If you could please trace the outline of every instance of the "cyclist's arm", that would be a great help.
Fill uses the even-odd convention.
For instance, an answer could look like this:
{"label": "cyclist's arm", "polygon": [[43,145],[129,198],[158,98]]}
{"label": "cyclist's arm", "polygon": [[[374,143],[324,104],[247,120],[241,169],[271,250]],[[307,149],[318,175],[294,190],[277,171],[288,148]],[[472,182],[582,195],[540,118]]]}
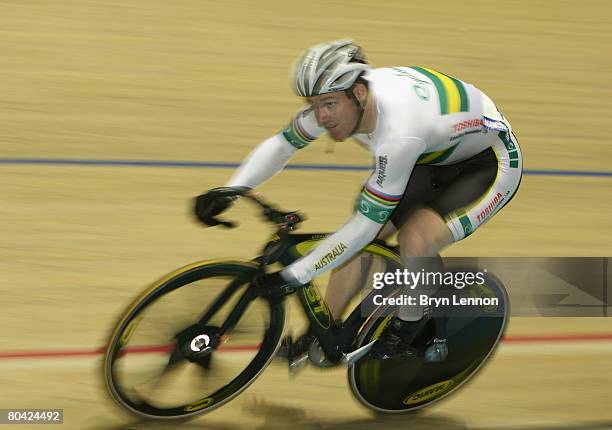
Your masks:
{"label": "cyclist's arm", "polygon": [[313,140],[323,133],[324,129],[318,126],[311,108],[307,107],[298,112],[292,121],[282,132],[267,139],[257,146],[244,161],[229,181],[225,186],[245,186],[253,189],[283,169],[297,150],[306,146]]}
{"label": "cyclist's arm", "polygon": [[354,256],[369,243],[374,240],[376,236],[399,202],[405,190],[413,167],[418,157],[425,150],[425,145],[422,139],[416,138],[399,138],[379,146],[375,154],[376,166],[372,174],[369,178],[357,202],[355,215],[339,230],[327,238],[307,256],[303,257],[284,269],[281,275],[288,281],[297,284],[305,284],[315,277],[344,263]]}

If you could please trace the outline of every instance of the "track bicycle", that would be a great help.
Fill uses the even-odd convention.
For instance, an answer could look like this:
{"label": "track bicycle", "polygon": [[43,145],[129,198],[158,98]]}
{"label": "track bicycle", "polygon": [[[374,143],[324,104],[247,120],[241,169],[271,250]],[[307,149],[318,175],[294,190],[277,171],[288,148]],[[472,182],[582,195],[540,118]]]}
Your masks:
{"label": "track bicycle", "polygon": [[[445,324],[450,354],[444,362],[428,364],[421,355],[383,360],[373,359],[368,352],[396,312],[393,306],[374,304],[373,295],[398,296],[402,290],[398,285],[385,286],[382,290],[371,290],[344,321],[335,321],[315,284],[298,287],[271,288],[250,282],[275,262],[285,267],[305,254],[330,234],[316,233],[298,234],[293,232],[304,219],[299,212],[283,212],[243,188],[226,188],[221,192],[226,196],[243,196],[260,206],[265,219],[278,228],[253,261],[225,260],[202,261],[180,268],[154,283],[129,306],[112,331],[105,353],[103,365],[105,384],[112,399],[123,408],[142,418],[165,419],[187,419],[216,409],[232,400],[247,388],[268,367],[280,345],[285,323],[284,303],[288,296],[296,294],[309,322],[309,329],[314,338],[308,351],[308,360],[317,367],[347,366],[350,389],[356,399],[368,408],[380,413],[401,413],[418,411],[455,392],[478,371],[489,358],[501,339],[509,314],[508,296],[501,282],[489,273],[479,285],[452,292],[463,296],[487,298],[487,304],[465,312],[455,312],[451,316],[424,318],[412,343],[416,351],[434,337],[434,324]],[[387,273],[402,268],[398,249],[376,239],[361,252],[381,259]]]}

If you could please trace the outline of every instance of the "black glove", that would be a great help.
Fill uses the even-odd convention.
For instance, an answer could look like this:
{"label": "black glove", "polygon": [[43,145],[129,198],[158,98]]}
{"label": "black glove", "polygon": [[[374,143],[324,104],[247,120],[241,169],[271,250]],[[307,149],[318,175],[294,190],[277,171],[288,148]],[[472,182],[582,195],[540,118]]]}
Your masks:
{"label": "black glove", "polygon": [[[213,218],[229,208],[237,198],[237,196],[220,196],[218,192],[219,188],[215,188],[210,190],[206,193],[195,198],[194,213],[198,220],[204,224],[210,226],[222,225],[229,228],[234,227],[235,223],[223,221]],[[223,188],[222,189],[227,190],[227,188]]]}

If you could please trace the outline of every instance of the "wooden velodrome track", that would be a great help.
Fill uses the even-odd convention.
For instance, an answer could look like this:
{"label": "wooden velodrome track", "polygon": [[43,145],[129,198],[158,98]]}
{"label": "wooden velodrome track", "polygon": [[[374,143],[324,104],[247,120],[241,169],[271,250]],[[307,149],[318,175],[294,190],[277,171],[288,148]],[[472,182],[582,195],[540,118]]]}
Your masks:
{"label": "wooden velodrome track", "polygon": [[[475,83],[497,102],[514,126],[523,150],[526,169],[596,172],[610,172],[611,71],[612,9],[608,1],[532,1],[399,2],[334,1],[286,2],[96,0],[12,1],[0,1],[0,169],[3,185],[0,189],[0,256],[2,279],[0,286],[0,408],[64,408],[66,429],[135,429],[107,397],[101,384],[99,348],[122,309],[147,283],[188,262],[223,256],[251,258],[268,232],[247,204],[238,205],[229,216],[243,220],[240,230],[201,229],[189,216],[190,197],[227,181],[232,169],[175,167],[15,163],[8,159],[128,160],[239,162],[256,143],[280,129],[300,104],[288,87],[288,66],[303,48],[320,41],[349,35],[361,43],[374,66],[423,64]],[[272,365],[244,395],[218,411],[180,428],[251,429],[442,428],[601,428],[612,425],[612,341],[504,344],[494,360],[468,388],[419,417],[374,418],[351,398],[343,369],[320,373],[310,368],[291,381],[282,365]],[[591,175],[525,175],[519,194],[507,208],[473,236],[447,250],[445,256],[612,256],[612,177]],[[366,171],[290,170],[260,188],[264,195],[288,208],[300,208],[310,216],[305,230],[333,231],[347,218]],[[612,333],[612,318],[517,318],[510,323],[509,336]],[[350,142],[337,144],[333,155],[325,154],[326,138],[298,154],[294,163],[368,165],[368,155]]]}

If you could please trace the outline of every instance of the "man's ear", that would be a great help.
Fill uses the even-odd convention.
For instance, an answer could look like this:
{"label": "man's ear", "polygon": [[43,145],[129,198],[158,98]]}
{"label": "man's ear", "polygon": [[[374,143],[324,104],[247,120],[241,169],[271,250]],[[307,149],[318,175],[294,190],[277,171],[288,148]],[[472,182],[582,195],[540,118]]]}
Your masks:
{"label": "man's ear", "polygon": [[365,85],[360,83],[356,83],[353,87],[353,93],[357,98],[363,106],[365,106],[367,101],[368,90],[366,86]]}

